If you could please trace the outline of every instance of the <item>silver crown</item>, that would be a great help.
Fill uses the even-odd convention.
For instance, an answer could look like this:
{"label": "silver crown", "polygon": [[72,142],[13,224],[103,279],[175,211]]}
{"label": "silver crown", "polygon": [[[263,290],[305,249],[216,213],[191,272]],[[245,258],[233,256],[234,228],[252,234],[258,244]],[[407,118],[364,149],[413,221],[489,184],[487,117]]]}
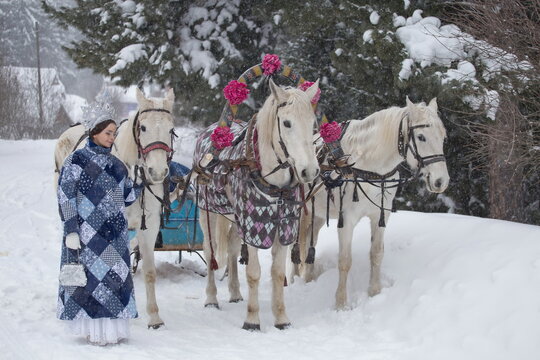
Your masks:
{"label": "silver crown", "polygon": [[116,122],[116,112],[112,104],[112,98],[108,91],[104,89],[95,97],[96,101],[86,106],[81,107],[83,113],[82,118],[82,122],[86,130],[90,130],[97,126],[100,123],[107,120],[112,120]]}

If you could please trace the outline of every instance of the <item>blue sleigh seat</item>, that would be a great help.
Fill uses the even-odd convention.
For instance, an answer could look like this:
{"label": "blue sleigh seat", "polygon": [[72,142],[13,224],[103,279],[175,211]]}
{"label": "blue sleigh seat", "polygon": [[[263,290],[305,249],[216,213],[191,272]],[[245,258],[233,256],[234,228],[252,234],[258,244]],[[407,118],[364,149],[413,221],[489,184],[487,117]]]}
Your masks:
{"label": "blue sleigh seat", "polygon": [[[171,202],[171,208],[176,210],[170,213],[168,220],[164,218],[162,226],[157,236],[155,250],[158,251],[198,251],[203,249],[202,245],[204,237],[198,221],[199,212],[193,201],[188,196],[181,209],[176,209],[178,206],[178,200]],[[175,180],[188,174],[191,169],[177,162],[171,161],[169,168],[169,191],[173,192],[178,184]],[[136,230],[130,230],[130,239],[136,235]],[[186,189],[186,191],[191,191],[194,189]]]}

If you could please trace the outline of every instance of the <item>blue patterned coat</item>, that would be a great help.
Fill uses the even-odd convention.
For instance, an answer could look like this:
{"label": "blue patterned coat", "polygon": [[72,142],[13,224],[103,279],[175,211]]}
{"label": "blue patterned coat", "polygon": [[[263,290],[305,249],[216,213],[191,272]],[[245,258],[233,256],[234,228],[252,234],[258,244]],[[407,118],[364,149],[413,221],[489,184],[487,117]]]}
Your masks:
{"label": "blue patterned coat", "polygon": [[[136,318],[137,314],[132,277],[130,271],[130,257],[125,208],[136,200],[141,191],[138,187],[134,187],[124,164],[110,152],[110,148],[101,147],[89,140],[85,148],[76,151],[67,157],[62,168],[58,185],[58,200],[60,216],[64,226],[64,238],[71,233],[78,233],[81,243],[79,260],[86,267],[87,285],[83,287],[60,286],[57,311],[58,319],[71,320],[81,318]],[[68,249],[62,240],[62,250],[61,265],[76,260],[77,250]]]}

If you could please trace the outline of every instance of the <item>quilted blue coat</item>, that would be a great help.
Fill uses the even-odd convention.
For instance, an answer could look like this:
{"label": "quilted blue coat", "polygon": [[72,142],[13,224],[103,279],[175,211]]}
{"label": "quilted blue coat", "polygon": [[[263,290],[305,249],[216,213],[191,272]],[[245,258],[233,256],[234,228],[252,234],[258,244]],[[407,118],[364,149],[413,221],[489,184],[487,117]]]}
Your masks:
{"label": "quilted blue coat", "polygon": [[62,240],[61,265],[76,261],[79,253],[79,261],[86,267],[87,285],[83,287],[60,286],[57,311],[58,319],[71,320],[81,318],[136,318],[137,314],[132,277],[130,271],[130,256],[125,208],[136,200],[142,190],[138,186],[134,186],[125,166],[120,160],[111,154],[111,149],[98,146],[89,139],[85,148],[76,151],[66,158],[60,175],[57,192],[60,215],[64,229],[64,238],[71,233],[78,233],[81,243],[80,251],[68,249]]}

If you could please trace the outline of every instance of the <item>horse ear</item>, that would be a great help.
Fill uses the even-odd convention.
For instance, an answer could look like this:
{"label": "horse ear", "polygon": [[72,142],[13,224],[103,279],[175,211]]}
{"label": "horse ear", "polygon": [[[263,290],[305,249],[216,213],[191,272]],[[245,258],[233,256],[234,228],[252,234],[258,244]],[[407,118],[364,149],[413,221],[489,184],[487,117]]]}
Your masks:
{"label": "horse ear", "polygon": [[407,107],[410,107],[414,105],[407,96],[406,99],[406,103]]}
{"label": "horse ear", "polygon": [[309,99],[312,100],[316,95],[319,88],[319,79],[317,79],[315,83],[309,87],[306,91],[306,95],[307,94]]}
{"label": "horse ear", "polygon": [[166,96],[166,100],[171,101],[169,102],[174,103],[175,97],[174,91],[173,88],[170,88],[167,92]]}
{"label": "horse ear", "polygon": [[430,101],[428,106],[431,107],[436,113],[438,110],[437,99],[436,97],[434,98]]}
{"label": "horse ear", "polygon": [[271,92],[278,101],[279,102],[281,102],[286,101],[287,97],[287,93],[282,88],[275,84],[273,80],[270,77],[269,82]]}
{"label": "horse ear", "polygon": [[137,86],[136,91],[136,97],[137,101],[140,105],[144,104],[147,100],[146,98],[140,89]]}
{"label": "horse ear", "polygon": [[167,92],[164,101],[164,106],[167,110],[172,111],[174,105],[174,101],[175,97],[173,88],[170,88]]}

